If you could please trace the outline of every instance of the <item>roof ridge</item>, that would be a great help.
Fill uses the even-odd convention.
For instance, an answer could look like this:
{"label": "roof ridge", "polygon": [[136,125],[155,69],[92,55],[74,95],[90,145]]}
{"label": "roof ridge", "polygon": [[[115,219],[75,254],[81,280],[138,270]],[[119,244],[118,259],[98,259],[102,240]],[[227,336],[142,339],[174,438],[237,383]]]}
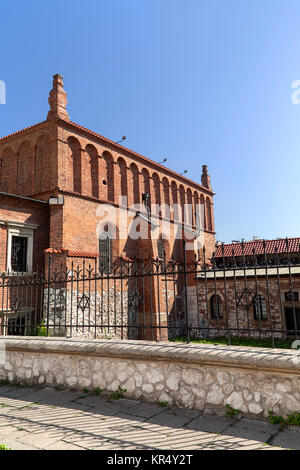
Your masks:
{"label": "roof ridge", "polygon": [[187,178],[173,170],[141,154],[124,146],[123,146],[116,142],[102,135],[83,126],[72,121],[68,121],[64,119],[60,118],[59,120],[68,125],[73,126],[80,129],[113,145],[118,148],[146,161],[163,170],[171,173],[178,177],[182,180],[192,184],[199,187],[203,188],[204,191],[210,194],[214,194],[214,192],[205,187],[201,184]]}
{"label": "roof ridge", "polygon": [[257,240],[240,241],[238,242],[224,243],[224,246],[235,245],[241,245],[242,243],[246,244],[255,243],[262,243],[263,241],[268,242],[273,242],[291,240],[300,240],[300,236],[298,237],[289,237],[273,239],[264,239],[264,238]]}
{"label": "roof ridge", "polygon": [[202,188],[204,192],[214,195],[215,193],[211,190],[205,187],[200,183],[196,182],[157,162],[137,152],[119,144],[108,138],[77,123],[60,118],[56,118],[49,120],[45,120],[12,133],[2,137],[0,137],[0,142],[8,138],[29,130],[44,124],[52,122],[62,122],[67,125],[72,126],[83,131],[88,133],[122,150],[151,164],[155,167],[162,169],[162,170],[171,174],[183,181],[183,183],[187,184],[191,184],[198,187]]}
{"label": "roof ridge", "polygon": [[0,141],[18,134],[36,127],[42,124],[44,124],[51,121],[49,121],[45,120],[27,127],[2,137],[0,137]]}

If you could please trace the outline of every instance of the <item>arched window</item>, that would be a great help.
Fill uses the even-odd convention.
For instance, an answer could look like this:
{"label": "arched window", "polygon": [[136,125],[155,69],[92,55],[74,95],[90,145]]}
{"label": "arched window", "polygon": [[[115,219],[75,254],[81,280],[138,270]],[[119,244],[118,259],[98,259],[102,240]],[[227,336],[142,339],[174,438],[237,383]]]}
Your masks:
{"label": "arched window", "polygon": [[157,240],[157,244],[158,258],[160,258],[161,260],[165,260],[166,256],[166,241],[161,237]]}
{"label": "arched window", "polygon": [[140,200],[140,191],[139,172],[138,168],[133,162],[130,166],[131,176],[131,189],[132,193],[131,196],[133,199],[133,203],[135,204],[139,204]]}
{"label": "arched window", "polygon": [[123,158],[119,158],[117,162],[119,170],[119,176],[120,188],[121,194],[120,192],[119,196],[128,198],[127,197],[127,169],[125,160]]}
{"label": "arched window", "polygon": [[99,261],[100,271],[106,274],[110,273],[112,261],[112,241],[109,236],[107,232],[101,232],[99,238]]}
{"label": "arched window", "polygon": [[31,147],[28,142],[24,142],[24,143],[20,145],[17,155],[17,173],[18,195],[31,195],[34,191],[32,182],[33,180],[33,168],[32,155],[32,151]]}
{"label": "arched window", "polygon": [[[148,194],[147,205],[148,208],[151,214],[151,202],[150,177],[148,170],[144,169],[142,169],[143,183],[143,190],[144,194]],[[145,205],[145,201],[144,199],[144,203]]]}
{"label": "arched window", "polygon": [[188,188],[187,191],[187,211],[186,209],[187,216],[187,220],[186,222],[191,225],[195,225],[194,222],[193,205],[193,201],[192,192],[190,188]]}
{"label": "arched window", "polygon": [[212,231],[212,219],[211,202],[210,200],[207,196],[206,201],[206,228],[210,231]]}
{"label": "arched window", "polygon": [[205,200],[203,194],[201,194],[200,197],[200,205],[199,209],[200,209],[199,215],[200,219],[200,225],[202,230],[206,230],[207,228],[207,222],[206,211]]}
{"label": "arched window", "polygon": [[79,141],[72,136],[68,138],[68,173],[69,185],[71,188],[71,190],[77,193],[82,193],[82,172],[81,151],[81,147]]}
{"label": "arched window", "polygon": [[179,189],[180,206],[181,214],[181,218],[182,222],[186,223],[185,205],[185,190],[182,184],[181,186],[180,184]]}
{"label": "arched window", "polygon": [[108,202],[112,202],[113,203],[115,199],[114,178],[114,161],[112,157],[108,152],[103,152],[103,157],[106,163],[106,178],[107,179],[103,180],[103,184],[107,187],[107,198]]}
{"label": "arched window", "polygon": [[49,140],[47,135],[41,135],[37,140],[35,148],[35,192],[38,193],[45,191],[50,188],[46,185],[52,184],[49,181],[49,169],[47,172],[47,164],[50,159],[49,152]]}
{"label": "arched window", "polygon": [[173,215],[173,220],[179,220],[178,201],[177,186],[175,182],[173,180],[171,184],[172,202],[174,212]]}
{"label": "arched window", "polygon": [[265,298],[261,295],[258,294],[254,296],[253,301],[253,307],[254,319],[257,320],[263,320],[267,319],[268,315],[267,314],[267,303]]}
{"label": "arched window", "polygon": [[218,295],[213,295],[210,300],[210,303],[211,317],[216,319],[217,318],[223,318],[223,314],[222,303],[221,297]]}
{"label": "arched window", "polygon": [[99,199],[99,160],[96,148],[92,144],[88,144],[86,148],[86,153],[88,157],[86,162],[88,166],[85,168],[86,174],[84,180],[86,184],[85,187],[85,193]]}

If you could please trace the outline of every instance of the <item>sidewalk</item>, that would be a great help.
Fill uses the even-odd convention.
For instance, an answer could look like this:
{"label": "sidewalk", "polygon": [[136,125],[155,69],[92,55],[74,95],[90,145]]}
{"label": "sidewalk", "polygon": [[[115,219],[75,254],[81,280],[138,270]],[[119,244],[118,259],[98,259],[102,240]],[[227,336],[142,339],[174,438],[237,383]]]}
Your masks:
{"label": "sidewalk", "polygon": [[0,387],[0,445],[5,445],[14,450],[57,450],[130,450],[135,449],[152,450],[156,449],[175,450],[264,450],[287,448],[300,450],[300,431],[290,430],[279,431],[278,427],[262,421],[243,418],[239,420],[213,415],[209,415],[193,410],[160,407],[156,405],[125,399],[113,400],[90,393],[65,391],[58,391],[48,387],[42,389],[5,385]]}

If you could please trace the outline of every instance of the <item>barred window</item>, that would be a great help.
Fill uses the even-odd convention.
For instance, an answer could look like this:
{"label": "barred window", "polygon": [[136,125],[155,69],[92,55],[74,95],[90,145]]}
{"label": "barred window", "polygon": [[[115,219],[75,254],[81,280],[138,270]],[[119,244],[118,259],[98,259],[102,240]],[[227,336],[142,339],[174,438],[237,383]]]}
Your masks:
{"label": "barred window", "polygon": [[108,274],[111,269],[112,255],[112,242],[107,233],[103,231],[100,235],[99,240],[99,258],[100,270],[107,274]]}
{"label": "barred window", "polygon": [[163,239],[159,239],[158,241],[157,239],[157,243],[158,257],[159,258],[163,260],[165,259],[165,241]]}
{"label": "barred window", "polygon": [[290,291],[289,292],[285,292],[285,301],[299,301],[299,296],[298,292]]}
{"label": "barred window", "polygon": [[27,268],[27,238],[23,237],[16,236],[12,236],[12,240],[11,245],[12,243],[11,252],[11,267],[13,271],[18,272],[26,272]]}
{"label": "barred window", "polygon": [[211,317],[214,318],[223,318],[223,314],[222,303],[221,297],[218,295],[213,295],[210,300]]}
{"label": "barred window", "polygon": [[253,300],[253,308],[254,316],[255,320],[263,319],[267,319],[268,315],[267,314],[267,303],[265,298],[261,295],[255,295],[254,299]]}

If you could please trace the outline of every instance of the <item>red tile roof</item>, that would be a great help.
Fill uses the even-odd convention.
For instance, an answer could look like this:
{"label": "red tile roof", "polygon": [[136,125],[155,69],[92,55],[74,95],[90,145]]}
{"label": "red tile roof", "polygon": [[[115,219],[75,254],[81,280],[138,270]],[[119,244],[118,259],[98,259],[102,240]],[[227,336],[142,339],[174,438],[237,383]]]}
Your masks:
{"label": "red tile roof", "polygon": [[43,124],[49,123],[51,121],[45,121],[38,123],[27,127],[21,130],[15,132],[11,134],[4,136],[0,138],[0,143],[3,140],[21,133],[25,131],[30,130]]}
{"label": "red tile roof", "polygon": [[[300,238],[290,238],[288,239],[265,240],[265,251],[264,250],[264,242],[261,240],[252,241],[248,242],[244,242],[244,252],[245,256],[253,255],[253,248],[256,255],[262,254],[266,251],[266,254],[275,254],[277,246],[277,253],[286,253],[289,251],[291,253],[300,252]],[[242,243],[233,243],[231,244],[224,244],[224,257],[232,257],[232,255],[237,256],[243,256]],[[218,245],[215,252],[215,256],[219,258],[223,257],[222,250],[222,245]],[[287,251],[287,247],[286,240],[288,240],[288,249]]]}
{"label": "red tile roof", "polygon": [[62,248],[58,249],[53,248],[49,248],[45,250],[44,249],[44,253],[53,254],[66,254],[66,256],[71,257],[90,258],[98,258],[100,254],[93,252],[74,251]]}

